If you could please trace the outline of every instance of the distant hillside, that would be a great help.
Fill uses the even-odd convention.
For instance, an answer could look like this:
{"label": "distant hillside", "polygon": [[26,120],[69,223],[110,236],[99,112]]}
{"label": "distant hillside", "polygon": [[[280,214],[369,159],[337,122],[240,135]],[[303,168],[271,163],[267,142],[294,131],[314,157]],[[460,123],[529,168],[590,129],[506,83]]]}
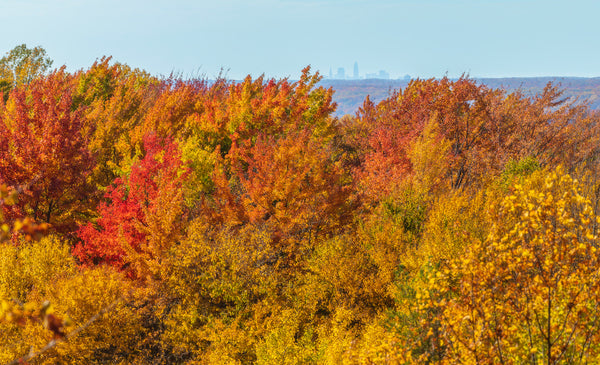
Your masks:
{"label": "distant hillside", "polygon": [[[554,77],[534,77],[532,78],[483,78],[475,80],[492,88],[504,88],[510,91],[521,89],[524,93],[532,95],[541,92],[548,82],[552,82],[565,91],[565,97],[578,97],[580,101],[589,103],[592,109],[600,109],[600,78]],[[323,80],[320,84],[326,87],[331,87],[335,90],[334,101],[338,103],[337,115],[354,114],[362,104],[368,94],[373,101],[380,101],[389,95],[392,90],[406,87],[408,80],[392,80],[370,79],[368,80]]]}

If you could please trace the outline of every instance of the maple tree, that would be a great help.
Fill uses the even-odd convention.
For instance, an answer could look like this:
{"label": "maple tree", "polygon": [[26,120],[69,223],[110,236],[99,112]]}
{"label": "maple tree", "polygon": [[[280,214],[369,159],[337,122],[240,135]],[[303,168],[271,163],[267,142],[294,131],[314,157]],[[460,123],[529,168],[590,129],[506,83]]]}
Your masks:
{"label": "maple tree", "polygon": [[105,263],[120,269],[133,265],[128,271],[141,276],[149,274],[146,266],[159,259],[168,246],[174,244],[183,212],[181,204],[183,197],[181,187],[186,175],[186,169],[182,162],[176,145],[170,140],[161,141],[156,135],[148,135],[144,140],[145,157],[133,165],[129,176],[116,179],[113,186],[109,187],[106,193],[107,202],[100,204],[98,211],[100,216],[94,224],[90,223],[79,229],[78,234],[83,241],[75,247],[73,253],[81,262],[88,265],[92,264]]}
{"label": "maple tree", "polygon": [[30,217],[35,221],[49,223],[56,229],[68,231],[74,229],[78,222],[85,220],[88,213],[88,198],[91,193],[87,178],[92,168],[93,160],[81,129],[82,123],[81,110],[72,108],[73,78],[61,68],[45,77],[36,79],[26,86],[19,87],[10,92],[8,102],[0,104],[0,152],[3,157],[0,162],[0,183],[12,186],[21,186],[24,190],[19,194],[17,203],[4,211],[6,219]]}
{"label": "maple tree", "polygon": [[[303,77],[297,83],[291,84],[285,80],[277,83],[272,80],[264,84],[262,78],[254,81],[248,78],[241,84],[231,88],[228,103],[232,106],[228,113],[233,113],[224,127],[228,132],[227,139],[217,147],[221,157],[216,159],[213,175],[214,192],[206,204],[213,218],[221,222],[228,221],[253,224],[270,220],[276,223],[284,235],[306,229],[314,232],[327,225],[339,224],[350,186],[348,178],[343,171],[341,151],[336,151],[334,140],[336,133],[335,120],[329,116],[334,107],[331,103],[331,91],[320,88],[313,89],[319,79],[318,75],[311,76],[305,68]],[[329,220],[338,215],[338,222]]]}
{"label": "maple tree", "polygon": [[92,184],[101,191],[110,185],[114,179],[129,171],[133,162],[139,157],[142,146],[142,139],[133,143],[130,133],[135,127],[141,124],[145,114],[159,94],[158,80],[143,71],[136,69],[132,69],[126,65],[118,63],[111,64],[111,58],[102,58],[94,63],[90,68],[75,75],[76,88],[73,96],[75,105],[83,108],[83,126],[82,131],[87,138],[88,148],[95,158],[91,179]]}
{"label": "maple tree", "polygon": [[448,162],[447,180],[456,188],[473,184],[481,184],[486,177],[499,173],[507,161],[532,156],[543,164],[553,164],[562,163],[571,166],[591,158],[597,154],[597,115],[589,111],[585,105],[578,105],[561,98],[561,91],[549,84],[540,95],[530,98],[518,91],[510,94],[498,89],[490,89],[467,78],[463,77],[455,81],[445,78],[438,80],[412,80],[404,90],[394,92],[390,97],[375,105],[367,99],[359,111],[353,124],[355,139],[359,147],[361,165],[357,172],[365,194],[373,198],[388,194],[396,184],[412,172],[413,167],[408,157],[410,146],[423,132],[426,125],[431,122],[439,124],[439,135],[450,144],[447,153],[443,156]]}

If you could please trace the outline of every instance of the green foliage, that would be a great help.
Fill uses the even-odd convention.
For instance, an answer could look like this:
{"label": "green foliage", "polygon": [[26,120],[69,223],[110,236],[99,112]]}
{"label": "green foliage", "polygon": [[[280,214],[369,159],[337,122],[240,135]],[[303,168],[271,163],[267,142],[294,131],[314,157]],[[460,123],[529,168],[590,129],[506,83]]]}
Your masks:
{"label": "green foliage", "polygon": [[315,341],[316,334],[313,328],[302,321],[301,317],[294,310],[284,310],[276,316],[274,328],[267,333],[263,342],[257,345],[257,364],[317,364],[318,354]]}
{"label": "green foliage", "polygon": [[46,54],[46,52],[42,47],[38,46],[32,49],[27,48],[26,44],[22,44],[15,47],[0,59],[0,91],[7,93],[11,89],[20,85],[28,84],[34,79],[44,74],[51,66],[53,62]]}
{"label": "green foliage", "polygon": [[400,193],[398,197],[390,198],[383,201],[384,214],[389,215],[391,219],[398,220],[401,224],[405,232],[410,233],[416,236],[421,234],[427,214],[427,204],[423,195],[417,193],[410,188],[408,188]]}
{"label": "green foliage", "polygon": [[500,186],[506,190],[516,182],[519,182],[530,175],[534,172],[541,169],[539,162],[535,158],[531,157],[526,157],[518,161],[514,160],[510,160],[506,163],[505,167],[500,176]]}

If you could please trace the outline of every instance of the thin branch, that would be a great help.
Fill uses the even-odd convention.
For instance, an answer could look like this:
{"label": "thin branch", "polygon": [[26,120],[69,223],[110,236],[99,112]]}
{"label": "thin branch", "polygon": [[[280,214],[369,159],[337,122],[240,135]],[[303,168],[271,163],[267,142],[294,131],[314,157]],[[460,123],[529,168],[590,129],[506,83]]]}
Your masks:
{"label": "thin branch", "polygon": [[23,364],[36,357],[48,351],[53,348],[60,343],[65,342],[74,337],[89,326],[103,315],[108,312],[114,309],[119,302],[124,298],[119,296],[117,299],[90,318],[82,325],[74,330],[68,333],[64,338],[60,339],[53,339],[47,344],[42,348],[36,352],[31,352],[27,355],[12,361],[6,365],[16,365]]}

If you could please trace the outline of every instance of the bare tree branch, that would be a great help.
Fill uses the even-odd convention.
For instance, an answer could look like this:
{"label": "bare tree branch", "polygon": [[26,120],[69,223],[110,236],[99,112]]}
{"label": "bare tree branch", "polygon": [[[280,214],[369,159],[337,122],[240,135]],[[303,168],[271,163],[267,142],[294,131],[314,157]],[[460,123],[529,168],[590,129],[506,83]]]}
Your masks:
{"label": "bare tree branch", "polygon": [[114,309],[119,302],[124,299],[123,297],[119,297],[112,302],[112,303],[105,307],[89,319],[82,325],[67,334],[64,338],[60,339],[53,339],[41,349],[37,351],[33,351],[26,355],[7,364],[8,365],[16,365],[23,364],[32,359],[44,353],[53,348],[60,343],[65,342],[74,337],[89,326],[103,315],[108,312]]}

